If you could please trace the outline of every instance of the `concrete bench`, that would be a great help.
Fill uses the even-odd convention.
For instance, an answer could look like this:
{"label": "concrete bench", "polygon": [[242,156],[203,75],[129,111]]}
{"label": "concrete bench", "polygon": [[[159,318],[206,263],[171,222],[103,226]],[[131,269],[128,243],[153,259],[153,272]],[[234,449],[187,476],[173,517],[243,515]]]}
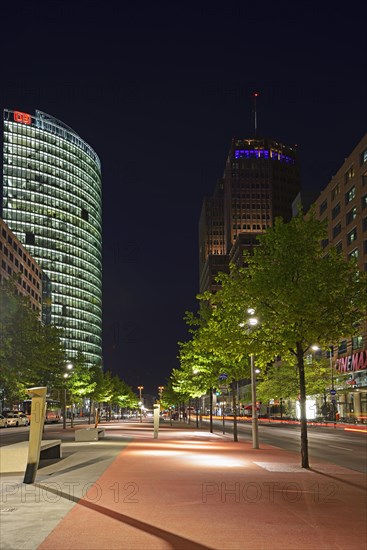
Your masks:
{"label": "concrete bench", "polygon": [[97,428],[99,427],[95,428],[84,428],[75,430],[75,441],[83,442],[90,441],[98,441],[99,437],[104,437],[106,431],[102,428]]}
{"label": "concrete bench", "polygon": [[[27,441],[20,442],[0,447],[0,473],[10,473],[25,472],[27,466],[28,452],[28,448],[29,442]],[[41,440],[40,460],[45,459],[62,458],[61,444],[61,440]]]}

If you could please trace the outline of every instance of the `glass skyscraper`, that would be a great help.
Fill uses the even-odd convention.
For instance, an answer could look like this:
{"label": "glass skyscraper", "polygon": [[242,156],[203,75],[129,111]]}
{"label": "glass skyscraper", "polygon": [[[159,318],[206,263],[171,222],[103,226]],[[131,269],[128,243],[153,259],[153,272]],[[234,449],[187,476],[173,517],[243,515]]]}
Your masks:
{"label": "glass skyscraper", "polygon": [[35,115],[6,109],[4,115],[3,192],[2,217],[20,241],[42,268],[50,286],[50,303],[43,303],[44,313],[50,312],[51,323],[63,329],[63,339],[68,360],[72,360],[79,351],[84,354],[89,365],[102,362],[102,254],[101,201],[101,170],[99,158],[92,148],[64,123],[47,114],[37,110]]}

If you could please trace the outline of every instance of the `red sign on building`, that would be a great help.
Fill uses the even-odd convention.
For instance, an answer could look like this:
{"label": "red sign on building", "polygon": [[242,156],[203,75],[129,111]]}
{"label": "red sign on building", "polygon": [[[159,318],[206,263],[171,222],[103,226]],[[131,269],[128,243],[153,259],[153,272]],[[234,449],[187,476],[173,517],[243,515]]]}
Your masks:
{"label": "red sign on building", "polygon": [[336,363],[336,369],[340,372],[346,372],[357,371],[367,369],[367,350],[363,350],[365,351],[358,352],[348,356],[338,359]]}
{"label": "red sign on building", "polygon": [[31,124],[31,116],[30,114],[18,111],[14,111],[14,121],[29,125]]}

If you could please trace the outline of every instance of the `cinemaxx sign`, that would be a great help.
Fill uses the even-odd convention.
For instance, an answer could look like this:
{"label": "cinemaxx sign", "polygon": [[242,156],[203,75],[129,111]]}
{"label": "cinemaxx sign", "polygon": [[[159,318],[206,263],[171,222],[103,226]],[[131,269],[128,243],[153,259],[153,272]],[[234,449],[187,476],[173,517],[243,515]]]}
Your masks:
{"label": "cinemaxx sign", "polygon": [[367,349],[362,351],[358,352],[348,356],[341,358],[336,361],[336,369],[340,372],[349,372],[358,371],[362,370],[367,369]]}

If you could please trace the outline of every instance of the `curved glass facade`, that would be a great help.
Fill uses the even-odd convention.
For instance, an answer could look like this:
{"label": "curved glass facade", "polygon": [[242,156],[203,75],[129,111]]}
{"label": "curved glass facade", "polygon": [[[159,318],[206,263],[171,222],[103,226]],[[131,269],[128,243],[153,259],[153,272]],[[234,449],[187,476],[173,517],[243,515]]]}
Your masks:
{"label": "curved glass facade", "polygon": [[38,110],[34,116],[17,111],[4,110],[4,123],[3,218],[34,259],[38,262],[51,282],[51,322],[64,330],[64,343],[68,359],[72,359],[80,350],[85,356],[89,364],[100,363],[102,356],[102,254],[101,201],[101,171],[99,159],[93,149],[65,124]]}

